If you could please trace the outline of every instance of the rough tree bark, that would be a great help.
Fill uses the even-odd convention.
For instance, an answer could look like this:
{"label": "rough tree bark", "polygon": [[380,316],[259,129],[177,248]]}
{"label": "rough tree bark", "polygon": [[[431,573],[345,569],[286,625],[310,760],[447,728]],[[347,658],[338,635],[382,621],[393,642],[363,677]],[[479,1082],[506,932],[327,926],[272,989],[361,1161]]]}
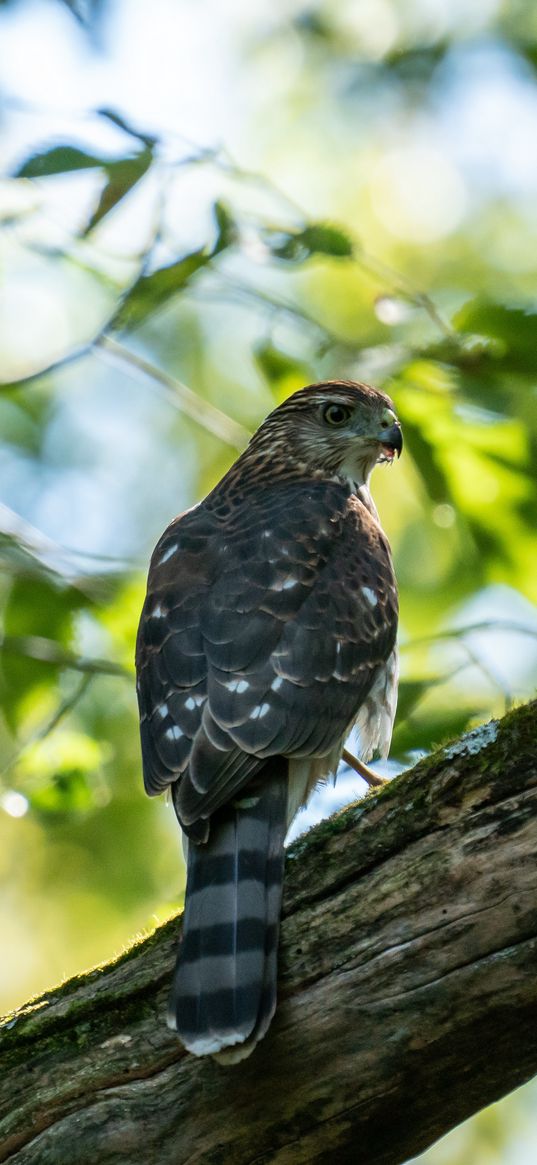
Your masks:
{"label": "rough tree bark", "polygon": [[110,1165],[179,1165],[184,1162],[295,1165],[299,1163],[393,1165],[407,1160],[468,1115],[530,1078],[537,1069],[537,704],[522,707],[442,750],[377,793],[316,828],[292,847],[288,859],[281,947],[280,1003],[273,1026],[251,1059],[230,1069],[186,1055],[163,1023],[178,928],[174,920],[108,967],[78,978],[18,1013],[0,1029],[0,1160],[25,1165]]}

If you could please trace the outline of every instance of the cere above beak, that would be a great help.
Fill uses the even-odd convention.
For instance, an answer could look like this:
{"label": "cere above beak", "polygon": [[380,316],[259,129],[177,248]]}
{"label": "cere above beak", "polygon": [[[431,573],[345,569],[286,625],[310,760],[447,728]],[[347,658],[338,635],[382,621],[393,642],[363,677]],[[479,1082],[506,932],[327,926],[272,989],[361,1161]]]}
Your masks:
{"label": "cere above beak", "polygon": [[382,432],[381,443],[383,457],[388,460],[393,460],[396,453],[398,457],[402,454],[403,440],[402,431],[399,423],[395,422],[390,428]]}

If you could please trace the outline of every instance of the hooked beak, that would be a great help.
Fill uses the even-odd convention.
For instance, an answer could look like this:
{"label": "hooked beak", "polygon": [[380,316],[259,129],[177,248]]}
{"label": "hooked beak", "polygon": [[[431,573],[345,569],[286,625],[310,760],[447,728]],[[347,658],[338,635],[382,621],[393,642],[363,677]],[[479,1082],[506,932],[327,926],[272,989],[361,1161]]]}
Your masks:
{"label": "hooked beak", "polygon": [[391,427],[383,431],[380,438],[381,448],[381,460],[393,461],[396,453],[399,458],[403,448],[403,439],[401,427],[399,422],[395,422]]}

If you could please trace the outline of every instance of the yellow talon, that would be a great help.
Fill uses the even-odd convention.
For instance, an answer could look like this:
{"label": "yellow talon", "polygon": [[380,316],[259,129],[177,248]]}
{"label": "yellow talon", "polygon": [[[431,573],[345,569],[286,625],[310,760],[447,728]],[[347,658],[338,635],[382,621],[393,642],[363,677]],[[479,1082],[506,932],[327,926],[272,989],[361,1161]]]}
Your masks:
{"label": "yellow talon", "polygon": [[354,757],[348,750],[344,749],[342,753],[342,759],[360,775],[367,783],[371,787],[380,787],[388,782],[388,778],[378,775],[363,762]]}

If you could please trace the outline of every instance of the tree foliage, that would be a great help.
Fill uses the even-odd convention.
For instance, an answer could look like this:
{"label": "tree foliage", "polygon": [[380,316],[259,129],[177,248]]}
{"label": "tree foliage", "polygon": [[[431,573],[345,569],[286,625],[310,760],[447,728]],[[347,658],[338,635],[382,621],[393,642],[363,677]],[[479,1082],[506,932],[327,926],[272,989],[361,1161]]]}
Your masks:
{"label": "tree foliage", "polygon": [[[472,163],[481,140],[472,122],[474,85],[490,71],[530,106],[536,99],[537,29],[524,4],[477,8],[464,27],[455,13],[425,17],[419,5],[372,0],[369,21],[352,5],[291,5],[292,15],[267,18],[265,29],[234,29],[243,77],[285,77],[272,95],[250,81],[251,109],[243,118],[240,162],[224,146],[202,143],[145,122],[126,108],[89,108],[70,131],[51,110],[45,131],[20,126],[7,178],[1,235],[7,282],[6,306],[0,316],[0,422],[5,504],[0,508],[1,600],[4,631],[0,694],[2,756],[0,836],[12,890],[2,923],[16,956],[6,967],[5,1006],[116,950],[134,931],[170,913],[180,898],[177,848],[164,805],[146,803],[141,792],[132,656],[149,552],[165,523],[209,489],[269,409],[307,381],[346,375],[376,383],[393,396],[404,428],[405,456],[393,472],[376,470],[373,490],[394,550],[401,591],[402,683],[392,756],[401,766],[532,690],[537,672],[536,443],[535,200],[529,176],[516,171],[517,124],[505,144],[505,173],[491,145]],[[63,4],[57,4],[93,51],[106,52],[107,3]]]}

